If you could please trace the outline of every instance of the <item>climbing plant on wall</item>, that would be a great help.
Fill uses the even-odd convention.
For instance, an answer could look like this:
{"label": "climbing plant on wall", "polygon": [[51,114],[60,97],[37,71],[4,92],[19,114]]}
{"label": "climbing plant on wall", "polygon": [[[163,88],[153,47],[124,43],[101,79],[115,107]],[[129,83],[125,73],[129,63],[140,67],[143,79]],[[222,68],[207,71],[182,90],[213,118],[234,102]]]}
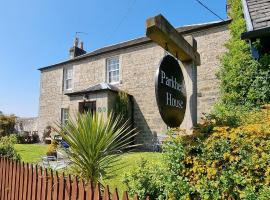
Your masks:
{"label": "climbing plant on wall", "polygon": [[120,91],[117,96],[117,97],[115,105],[115,110],[114,110],[116,114],[121,115],[122,115],[124,119],[128,119],[129,116],[128,115],[129,99],[128,94],[126,92]]}
{"label": "climbing plant on wall", "polygon": [[[270,101],[270,66],[269,68],[270,60],[270,56],[266,54],[260,56],[260,58],[256,60],[252,57],[249,42],[240,39],[241,33],[246,32],[246,27],[243,15],[241,0],[228,0],[231,5],[231,9],[229,14],[232,19],[232,21],[229,27],[231,38],[226,44],[227,51],[221,59],[221,67],[217,75],[220,80],[220,87],[221,97],[219,102],[215,107],[215,113],[223,112],[227,110],[234,110],[234,108],[244,107],[248,109],[253,108]],[[256,41],[253,45],[259,48],[260,46],[260,41]]]}

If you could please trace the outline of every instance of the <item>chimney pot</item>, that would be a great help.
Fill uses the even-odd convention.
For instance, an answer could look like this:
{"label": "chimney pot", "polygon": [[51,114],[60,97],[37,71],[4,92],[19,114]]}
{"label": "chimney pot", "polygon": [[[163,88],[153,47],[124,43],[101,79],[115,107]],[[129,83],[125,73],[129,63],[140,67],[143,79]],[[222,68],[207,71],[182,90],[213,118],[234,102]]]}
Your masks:
{"label": "chimney pot", "polygon": [[84,45],[82,41],[80,43],[80,47],[83,51],[84,50],[84,46],[82,45]]}
{"label": "chimney pot", "polygon": [[79,39],[76,37],[75,36],[74,43],[74,47],[78,47]]}

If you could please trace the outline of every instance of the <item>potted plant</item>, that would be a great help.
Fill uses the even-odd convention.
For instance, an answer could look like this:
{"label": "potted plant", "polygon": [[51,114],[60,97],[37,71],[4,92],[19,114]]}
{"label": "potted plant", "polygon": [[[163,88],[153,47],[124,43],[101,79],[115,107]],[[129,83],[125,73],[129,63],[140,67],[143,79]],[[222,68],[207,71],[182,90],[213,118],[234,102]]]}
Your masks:
{"label": "potted plant", "polygon": [[57,145],[58,147],[57,141],[53,140],[52,141],[50,145],[49,144],[48,150],[46,154],[48,156],[55,156],[53,157],[57,158]]}

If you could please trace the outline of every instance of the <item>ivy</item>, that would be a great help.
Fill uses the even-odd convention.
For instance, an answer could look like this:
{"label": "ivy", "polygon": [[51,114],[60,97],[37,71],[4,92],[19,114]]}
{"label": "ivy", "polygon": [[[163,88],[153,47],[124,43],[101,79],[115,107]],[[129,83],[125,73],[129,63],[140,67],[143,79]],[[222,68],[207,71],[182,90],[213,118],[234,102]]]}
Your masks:
{"label": "ivy", "polygon": [[[221,57],[221,67],[217,75],[220,80],[220,91],[221,95],[220,100],[216,105],[214,111],[219,114],[220,110],[230,110],[234,113],[234,109],[240,110],[238,107],[244,107],[248,109],[255,108],[270,101],[270,56],[266,54],[261,55],[257,61],[251,56],[251,48],[247,41],[241,40],[241,33],[246,32],[246,27],[241,4],[241,0],[228,0],[231,5],[231,10],[229,14],[232,19],[231,23],[229,26],[231,37],[226,44],[227,52]],[[261,45],[259,39],[252,45],[260,51]]]}

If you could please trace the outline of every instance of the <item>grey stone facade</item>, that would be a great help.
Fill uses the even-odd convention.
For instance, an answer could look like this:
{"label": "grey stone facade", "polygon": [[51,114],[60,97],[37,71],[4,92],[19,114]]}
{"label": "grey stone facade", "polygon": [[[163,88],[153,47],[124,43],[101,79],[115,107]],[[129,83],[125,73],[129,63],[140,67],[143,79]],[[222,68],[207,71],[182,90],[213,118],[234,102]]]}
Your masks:
{"label": "grey stone facade", "polygon": [[[106,81],[106,59],[110,57],[118,56],[120,65],[120,83],[115,86],[133,96],[133,112],[134,124],[140,133],[136,138],[136,142],[144,145],[145,149],[151,149],[152,141],[154,140],[153,136],[164,134],[167,128],[160,116],[156,105],[154,81],[156,71],[162,58],[165,54],[164,49],[144,38],[128,42],[131,45],[123,47],[126,43],[118,44],[119,48],[107,47],[107,50],[99,50],[79,57],[79,58],[60,63],[40,69],[41,73],[40,86],[40,98],[38,128],[41,139],[44,130],[47,125],[53,125],[54,121],[59,121],[61,116],[61,108],[69,108],[69,113],[74,113],[78,111],[78,102],[83,101],[82,96],[71,97],[67,96],[63,90],[63,69],[69,66],[73,66],[73,87],[72,92],[83,90],[93,85]],[[197,41],[198,51],[201,56],[201,66],[197,68],[198,76],[198,118],[202,118],[202,113],[210,111],[213,104],[218,99],[218,88],[219,84],[215,74],[219,66],[219,58],[225,51],[224,43],[229,39],[228,22],[227,22],[188,31],[182,33],[185,35],[193,35]],[[98,107],[108,107],[108,100],[107,93],[100,92],[92,99],[100,99]]]}

